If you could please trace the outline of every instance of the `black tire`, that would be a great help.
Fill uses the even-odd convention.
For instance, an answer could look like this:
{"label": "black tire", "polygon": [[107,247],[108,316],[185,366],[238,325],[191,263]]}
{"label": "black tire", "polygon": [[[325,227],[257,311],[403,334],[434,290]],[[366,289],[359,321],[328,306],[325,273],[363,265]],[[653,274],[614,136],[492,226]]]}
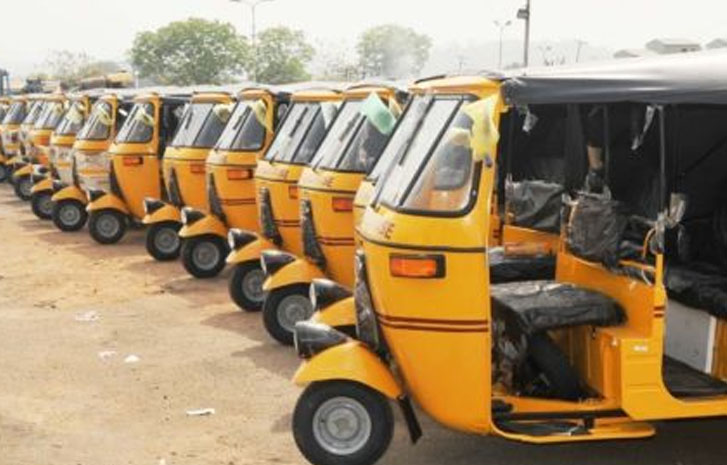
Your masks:
{"label": "black tire", "polygon": [[[314,312],[308,296],[310,285],[304,284],[297,284],[276,289],[268,293],[263,304],[263,320],[265,328],[272,337],[281,344],[290,346],[294,344],[294,322],[307,320]],[[306,301],[308,306],[304,308]]]}
{"label": "black tire", "polygon": [[550,389],[549,395],[559,399],[573,401],[581,399],[584,394],[579,377],[566,356],[547,333],[538,333],[528,338],[528,357],[535,367],[546,379]]}
{"label": "black tire", "polygon": [[4,183],[8,180],[10,171],[8,167],[3,163],[1,164],[0,165],[0,183]]}
{"label": "black tire", "polygon": [[727,206],[721,206],[713,213],[713,224],[714,246],[716,250],[716,256],[722,266],[727,266]]}
{"label": "black tire", "polygon": [[16,179],[14,183],[14,189],[16,196],[20,199],[24,201],[28,201],[31,199],[31,195],[32,183],[29,176],[25,175],[27,176],[22,176]]}
{"label": "black tire", "polygon": [[114,244],[120,241],[125,234],[127,227],[127,219],[125,215],[113,209],[105,209],[92,212],[89,217],[89,231],[92,238],[98,243],[104,245]]}
{"label": "black tire", "polygon": [[31,201],[32,212],[40,219],[45,220],[51,220],[54,206],[51,200],[52,195],[51,191],[46,191],[37,192],[32,194]]}
{"label": "black tire", "polygon": [[226,262],[226,258],[229,252],[229,248],[226,241],[218,236],[210,235],[184,239],[181,250],[182,263],[187,272],[195,278],[204,279],[212,278],[216,276],[224,269]]}
{"label": "black tire", "polygon": [[[236,265],[229,282],[229,291],[231,298],[239,308],[247,312],[257,312],[261,310],[265,299],[264,293],[262,290],[262,286],[265,276],[258,260]],[[260,288],[254,291],[250,288],[255,286],[259,283]]]}
{"label": "black tire", "polygon": [[[342,381],[317,382],[308,386],[297,401],[293,415],[292,425],[294,438],[299,450],[314,465],[372,465],[380,459],[389,447],[393,436],[394,422],[390,402],[380,393],[359,383]],[[346,412],[348,421],[351,428],[350,420],[360,418],[361,407],[367,413],[369,429],[363,426],[365,433],[360,430],[361,422],[354,424],[350,448],[344,452],[342,446],[349,437],[332,446],[340,450],[331,450],[331,446],[326,446],[325,442],[329,434],[336,435],[325,426],[334,422],[325,422],[327,409],[330,417],[334,414]],[[334,410],[336,405],[340,406],[338,410]]]}
{"label": "black tire", "polygon": [[182,241],[177,234],[181,228],[182,224],[172,221],[167,221],[154,224],[148,229],[146,236],[146,249],[153,258],[158,261],[169,261],[177,259],[180,254]]}
{"label": "black tire", "polygon": [[58,229],[64,232],[72,232],[79,231],[86,223],[88,219],[88,214],[83,204],[76,200],[63,200],[58,202],[54,202],[52,217],[53,222]]}

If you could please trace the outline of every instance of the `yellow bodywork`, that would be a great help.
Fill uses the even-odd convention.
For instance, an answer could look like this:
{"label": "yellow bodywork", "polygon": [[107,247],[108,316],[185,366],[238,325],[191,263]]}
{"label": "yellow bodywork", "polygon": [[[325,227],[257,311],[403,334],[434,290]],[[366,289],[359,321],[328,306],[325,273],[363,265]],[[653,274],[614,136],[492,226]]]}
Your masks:
{"label": "yellow bodywork", "polygon": [[[20,144],[20,137],[19,132],[20,128],[20,124],[14,124],[9,123],[0,125],[0,133],[3,139],[3,157],[6,164],[11,165],[11,159],[19,155]],[[27,97],[20,96],[18,97],[13,97],[10,102],[12,108],[13,105],[23,105],[27,111],[28,101]]]}

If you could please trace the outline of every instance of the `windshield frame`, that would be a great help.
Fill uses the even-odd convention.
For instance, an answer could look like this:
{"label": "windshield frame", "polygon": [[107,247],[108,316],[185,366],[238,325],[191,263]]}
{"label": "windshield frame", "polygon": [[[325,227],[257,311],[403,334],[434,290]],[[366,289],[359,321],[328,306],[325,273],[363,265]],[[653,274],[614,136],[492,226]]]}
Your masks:
{"label": "windshield frame", "polygon": [[[153,141],[154,137],[158,130],[159,124],[157,108],[153,101],[147,100],[135,102],[124,122],[114,138],[114,143],[119,145],[124,144],[147,144]],[[154,125],[150,128],[152,129],[150,134],[145,140],[129,140],[130,136],[132,133],[131,125],[139,123],[136,119],[136,114],[139,108],[142,108],[148,105],[150,105],[154,114],[151,118],[154,118]],[[122,135],[126,137],[122,140]],[[126,129],[128,125],[130,129]]]}
{"label": "windshield frame", "polygon": [[[325,102],[313,101],[294,101],[286,113],[285,117],[281,123],[278,130],[266,153],[264,160],[271,163],[302,164],[293,162],[299,149],[303,144],[311,127],[313,122],[321,110],[320,104]],[[290,136],[290,140],[285,144],[290,144],[297,133],[304,119],[311,110],[315,112],[308,123],[306,128],[300,139],[295,147],[291,148],[286,145],[279,150],[274,158],[271,158],[273,148],[280,137]],[[295,117],[299,119],[292,123],[296,126],[291,127],[288,131],[284,131],[290,119],[293,118],[294,113],[297,108],[301,108],[300,113]],[[290,149],[292,153],[289,161],[281,160],[282,149]]]}
{"label": "windshield frame", "polygon": [[[34,129],[45,130],[54,130],[63,120],[68,110],[63,101],[48,101],[42,114],[38,118],[34,126]],[[60,105],[60,115],[57,120],[55,125],[49,125],[49,121],[53,114],[53,110],[57,105]]]}
{"label": "windshield frame", "polygon": [[[111,101],[104,99],[100,99],[93,105],[88,114],[81,129],[77,133],[77,139],[81,141],[106,141],[112,138],[113,134],[113,126],[115,122],[116,115],[114,113],[114,106]],[[109,113],[112,119],[112,124],[108,126],[105,125],[108,129],[105,136],[101,137],[91,137],[82,134],[90,133],[90,125],[96,123],[96,120],[94,119],[95,111],[97,107],[102,105],[105,104],[109,106]],[[118,106],[116,111],[118,112]]]}
{"label": "windshield frame", "polygon": [[[235,106],[228,122],[220,135],[217,142],[214,147],[214,150],[228,152],[242,153],[249,152],[260,152],[265,146],[269,131],[265,125],[259,123],[256,118],[250,104],[256,102],[259,98],[251,98],[238,101]],[[253,147],[235,148],[236,143],[240,141],[242,133],[244,132],[251,118],[252,118],[262,126],[263,132],[259,144]],[[234,130],[235,132],[227,146],[222,147],[221,143],[227,132]],[[239,121],[239,127],[235,131],[234,127],[238,122],[234,121],[234,116],[244,104],[243,114],[238,117]]]}
{"label": "windshield frame", "polygon": [[393,160],[382,182],[378,183],[372,205],[383,206],[395,212],[414,216],[448,218],[456,218],[463,217],[469,214],[475,206],[479,197],[479,188],[483,163],[483,160],[473,160],[472,173],[472,183],[467,204],[461,209],[449,211],[443,210],[427,210],[407,207],[403,206],[414,188],[423,171],[427,168],[435,152],[440,146],[442,139],[457,117],[465,104],[472,103],[484,98],[470,93],[455,93],[451,94],[432,94],[433,101],[427,110],[422,120],[422,127],[437,100],[454,100],[459,102],[452,111],[429,146],[412,175],[398,180],[406,185],[395,205],[387,199],[382,198],[384,187],[395,166],[407,161],[412,146],[409,146],[405,152],[401,154],[398,160]]}
{"label": "windshield frame", "polygon": [[[227,105],[222,101],[211,101],[206,100],[202,101],[190,102],[189,106],[181,118],[178,125],[177,130],[172,140],[169,144],[169,147],[181,149],[203,149],[212,150],[216,145],[228,122],[222,122],[222,128],[219,135],[212,145],[200,145],[198,141],[207,127],[208,122],[211,117],[215,116],[215,109],[217,105]],[[203,111],[204,117],[197,125],[195,130],[195,111]],[[181,142],[177,144],[177,139],[184,135],[185,136]]]}
{"label": "windshield frame", "polygon": [[[336,116],[327,131],[310,163],[311,169],[316,170],[339,171],[338,168],[342,161],[343,155],[345,155],[358,134],[362,126],[366,121],[366,117],[361,114],[360,110],[365,98],[351,98],[343,101],[337,112]],[[351,117],[352,119],[344,122],[345,126],[342,132],[339,136],[345,136],[348,140],[335,152],[333,152],[335,161],[333,164],[336,167],[326,166],[322,166],[325,160],[321,151],[329,138],[335,135],[333,131],[339,123],[339,116],[343,115],[345,111],[353,105],[356,105],[355,112]],[[349,171],[355,173],[356,171]]]}
{"label": "windshield frame", "polygon": [[[88,115],[86,113],[86,106],[82,101],[78,100],[79,101],[71,101],[69,107],[58,124],[54,132],[58,136],[76,136],[83,127],[88,119]],[[76,107],[81,107],[79,111],[81,118],[81,124],[77,129],[73,130],[74,126],[72,121],[71,123],[68,117]]]}
{"label": "windshield frame", "polygon": [[35,123],[43,112],[45,105],[45,101],[38,100],[32,103],[30,109],[26,113],[25,117],[21,124],[24,125],[34,126]]}
{"label": "windshield frame", "polygon": [[[2,125],[17,125],[21,124],[27,114],[28,103],[24,101],[17,101],[12,103],[8,109],[6,114],[2,121]],[[17,112],[19,108],[23,109],[22,117],[18,118]],[[13,116],[11,119],[11,115]]]}

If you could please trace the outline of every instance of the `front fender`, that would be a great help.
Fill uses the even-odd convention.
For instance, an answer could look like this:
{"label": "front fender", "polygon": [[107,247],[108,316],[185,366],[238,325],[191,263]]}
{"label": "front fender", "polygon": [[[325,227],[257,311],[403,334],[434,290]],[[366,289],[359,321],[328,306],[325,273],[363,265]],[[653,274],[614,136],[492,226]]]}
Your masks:
{"label": "front fender", "polygon": [[14,171],[13,176],[15,179],[19,179],[20,177],[29,176],[33,173],[33,169],[32,165],[28,164],[26,164],[19,168]]}
{"label": "front fender", "polygon": [[13,155],[15,156],[11,156],[6,162],[7,165],[15,165],[23,163],[22,160],[19,155]]}
{"label": "front fender", "polygon": [[146,214],[142,219],[142,223],[146,225],[156,224],[166,222],[170,222],[181,223],[181,211],[175,206],[166,202],[163,207],[150,214]]}
{"label": "front fender", "polygon": [[114,194],[106,193],[94,201],[87,204],[86,209],[89,213],[102,210],[110,209],[119,211],[129,216],[130,213],[124,202]]}
{"label": "front fender", "polygon": [[35,194],[41,192],[48,191],[52,191],[53,186],[52,185],[53,180],[48,177],[34,184],[31,189],[31,193]]}
{"label": "front fender", "polygon": [[335,328],[355,326],[356,322],[355,309],[355,301],[353,296],[351,296],[328,306],[315,312],[310,319],[310,321],[327,325]]}
{"label": "front fender", "polygon": [[302,386],[315,382],[339,380],[347,380],[357,382],[367,386],[394,400],[398,399],[403,395],[403,391],[390,370],[379,358],[361,342],[352,340],[343,344],[335,346],[320,353],[302,364],[295,374],[293,380],[297,385]]}
{"label": "front fender", "polygon": [[294,284],[299,284],[310,283],[315,279],[324,277],[323,271],[318,267],[307,260],[299,258],[284,266],[267,277],[263,284],[263,290],[267,292]]}
{"label": "front fender", "polygon": [[79,202],[84,205],[88,204],[88,199],[84,191],[76,186],[67,186],[54,194],[52,197],[52,202],[59,202],[67,200],[75,200]]}
{"label": "front fender", "polygon": [[261,236],[256,234],[257,239],[249,243],[240,249],[231,251],[226,260],[227,263],[232,265],[254,261],[259,261],[263,251],[277,248],[274,244]]}
{"label": "front fender", "polygon": [[184,225],[179,233],[179,237],[183,239],[208,235],[214,235],[226,239],[227,237],[228,229],[224,222],[214,215],[209,214],[190,225]]}

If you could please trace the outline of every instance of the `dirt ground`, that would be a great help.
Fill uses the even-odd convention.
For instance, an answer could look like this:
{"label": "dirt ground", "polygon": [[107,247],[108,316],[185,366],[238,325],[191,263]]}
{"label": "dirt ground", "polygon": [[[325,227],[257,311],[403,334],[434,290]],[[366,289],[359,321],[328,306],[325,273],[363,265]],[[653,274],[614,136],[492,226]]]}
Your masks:
{"label": "dirt ground", "polygon": [[[292,351],[268,340],[258,315],[239,312],[227,296],[227,275],[205,282],[189,278],[178,263],[155,264],[145,253],[143,231],[132,231],[119,246],[100,247],[86,233],[60,234],[51,224],[35,219],[27,205],[15,199],[9,186],[0,186],[0,445],[0,465],[189,465],[305,464],[295,447],[290,430],[291,412],[300,390],[289,381],[299,363]],[[725,464],[727,420],[659,424],[660,435],[650,441],[538,447],[460,434],[441,428],[420,414],[426,435],[417,447],[410,446],[400,417],[395,438],[382,464],[573,464],[707,465]],[[187,409],[215,408],[214,416],[188,416]]]}

